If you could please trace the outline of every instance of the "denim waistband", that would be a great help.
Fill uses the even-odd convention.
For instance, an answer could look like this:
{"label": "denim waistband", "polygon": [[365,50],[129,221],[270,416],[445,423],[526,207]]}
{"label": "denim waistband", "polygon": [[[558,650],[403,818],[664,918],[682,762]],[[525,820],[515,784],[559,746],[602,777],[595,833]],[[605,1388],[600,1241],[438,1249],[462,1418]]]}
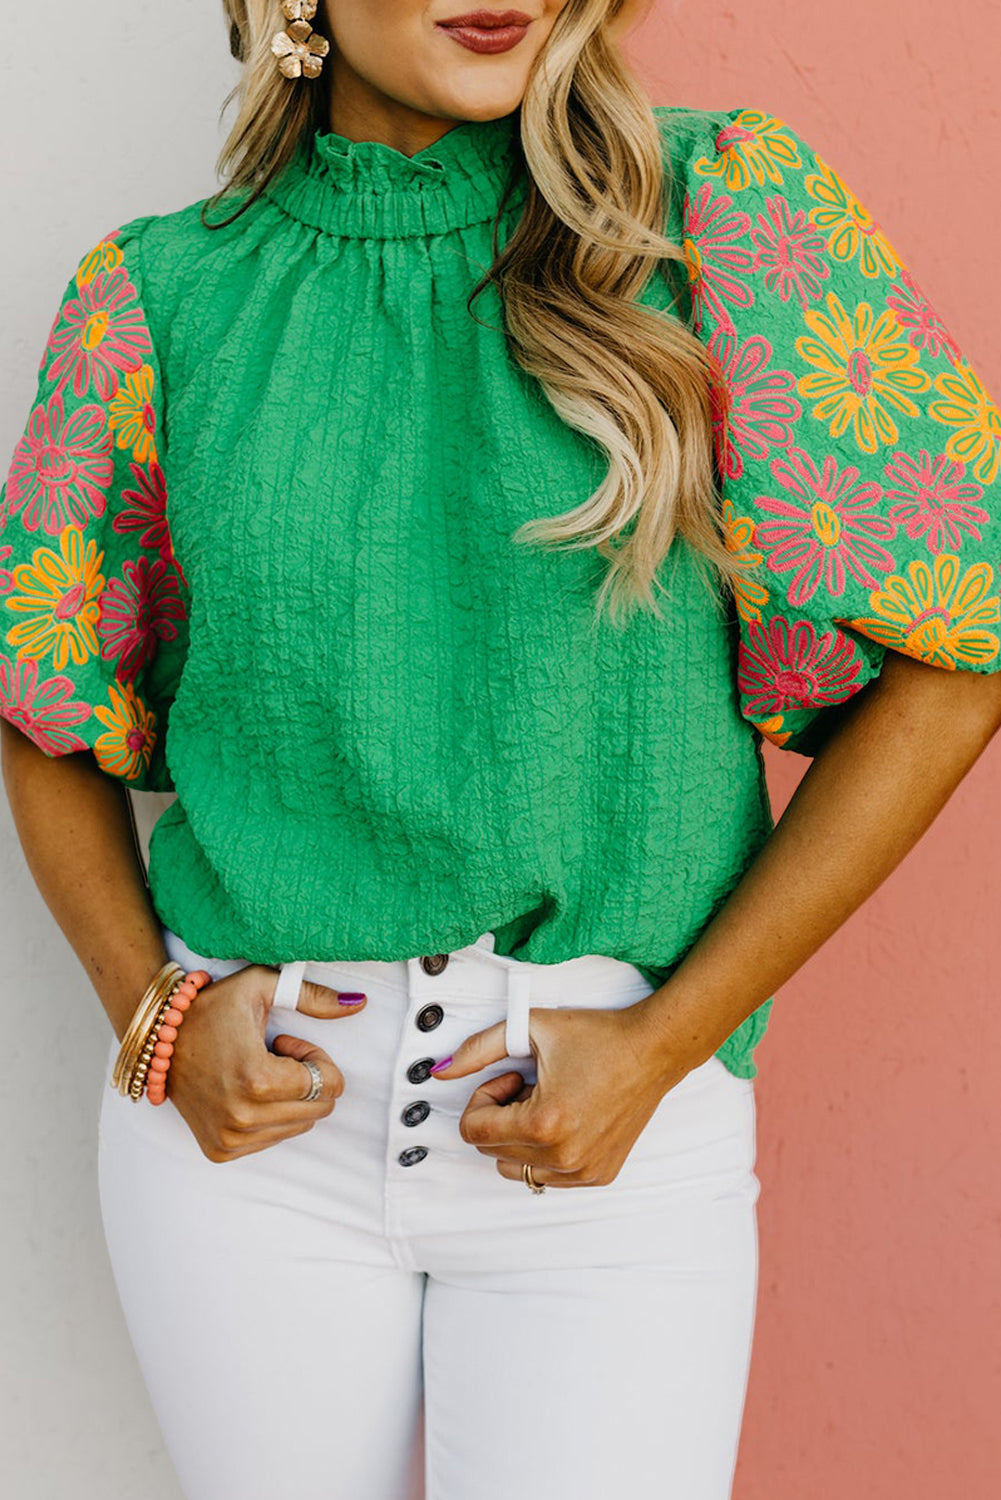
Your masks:
{"label": "denim waistband", "polygon": [[[629,962],[605,955],[587,954],[548,965],[496,953],[494,932],[483,933],[472,943],[437,957],[434,967],[425,967],[426,955],[397,960],[330,961],[302,959],[281,963],[272,1006],[295,1009],[304,979],[342,989],[347,976],[353,985],[364,984],[366,976],[411,1000],[418,996],[422,1002],[440,996],[476,994],[486,1000],[503,1001],[506,1007],[508,1056],[529,1058],[529,1013],[531,1006],[571,1005],[600,997],[609,1007],[635,1002],[652,989],[642,972]],[[194,953],[176,933],[161,926],[168,955],[187,969],[204,968],[213,979],[220,979],[248,965],[247,959],[215,959]]]}

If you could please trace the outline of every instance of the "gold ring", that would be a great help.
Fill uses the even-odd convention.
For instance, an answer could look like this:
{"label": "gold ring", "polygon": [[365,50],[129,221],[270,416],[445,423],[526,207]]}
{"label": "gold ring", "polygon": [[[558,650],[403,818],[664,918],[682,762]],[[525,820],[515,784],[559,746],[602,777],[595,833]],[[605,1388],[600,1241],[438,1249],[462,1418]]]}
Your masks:
{"label": "gold ring", "polygon": [[529,1162],[523,1165],[523,1179],[533,1192],[538,1193],[543,1193],[546,1189],[546,1185],[536,1183],[533,1175],[532,1166]]}

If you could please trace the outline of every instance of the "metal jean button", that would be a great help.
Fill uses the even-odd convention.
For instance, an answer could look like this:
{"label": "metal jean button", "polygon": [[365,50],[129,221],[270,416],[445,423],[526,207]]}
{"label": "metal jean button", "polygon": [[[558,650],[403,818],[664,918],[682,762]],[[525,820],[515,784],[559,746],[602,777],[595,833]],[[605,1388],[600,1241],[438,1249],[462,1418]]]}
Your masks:
{"label": "metal jean button", "polygon": [[411,1127],[421,1124],[430,1114],[431,1106],[427,1101],[421,1100],[412,1103],[402,1111],[401,1118],[404,1125]]}
{"label": "metal jean button", "polygon": [[425,972],[430,975],[437,975],[443,972],[449,961],[449,956],[446,952],[432,955],[425,955],[420,958],[420,963]]}
{"label": "metal jean button", "polygon": [[418,1163],[427,1156],[428,1152],[427,1147],[417,1146],[407,1148],[400,1153],[398,1159],[401,1165],[408,1166]]}
{"label": "metal jean button", "polygon": [[434,1057],[426,1057],[415,1061],[408,1067],[406,1075],[409,1082],[416,1085],[423,1084],[431,1075],[431,1069],[435,1061]]}
{"label": "metal jean button", "polygon": [[425,1032],[434,1029],[441,1024],[444,1016],[443,1008],[437,1004],[428,1004],[416,1015],[416,1024],[419,1029]]}

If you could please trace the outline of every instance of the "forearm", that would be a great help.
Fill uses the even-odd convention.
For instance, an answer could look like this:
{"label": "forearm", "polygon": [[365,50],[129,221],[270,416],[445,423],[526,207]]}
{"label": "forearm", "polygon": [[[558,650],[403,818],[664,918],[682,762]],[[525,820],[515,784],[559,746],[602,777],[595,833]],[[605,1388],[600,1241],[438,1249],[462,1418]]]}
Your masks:
{"label": "forearm", "polygon": [[654,1050],[667,1088],[677,1081],[679,1055],[695,1066],[713,1054],[734,1029],[798,970],[883,881],[919,839],[990,740],[1001,719],[1001,679],[944,671],[889,652],[881,675],[845,713],[842,723],[813,761],[780,821],[731,894],[670,978],[645,1004],[654,1032]]}
{"label": "forearm", "polygon": [[167,958],[157,917],[150,901],[133,838],[124,786],[102,773],[90,753],[79,752],[49,758],[8,722],[0,720],[0,749],[4,784],[18,836],[30,871],[44,901],[88,974],[119,1040],[146,985]]}

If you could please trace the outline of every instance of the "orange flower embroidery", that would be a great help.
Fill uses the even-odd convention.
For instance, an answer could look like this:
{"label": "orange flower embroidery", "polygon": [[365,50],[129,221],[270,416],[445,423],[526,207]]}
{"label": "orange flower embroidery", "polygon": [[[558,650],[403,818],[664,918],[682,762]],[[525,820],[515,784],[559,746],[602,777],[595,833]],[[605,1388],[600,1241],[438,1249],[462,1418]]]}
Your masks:
{"label": "orange flower embroidery", "polygon": [[108,685],[111,707],[96,704],[93,712],[107,728],[107,732],[98,737],[93,748],[98,763],[107,774],[127,780],[133,779],[149,766],[156,738],[155,717],[136,692],[131,681]]}
{"label": "orange flower embroidery", "polygon": [[817,372],[800,378],[797,389],[806,399],[817,399],[812,415],[829,424],[831,438],[840,437],[851,424],[858,447],[869,454],[877,451],[879,444],[895,444],[900,436],[890,408],[916,418],[920,413],[912,398],[930,387],[930,378],[919,362],[919,351],[908,342],[892,310],[884,310],[877,319],[868,302],[860,302],[851,316],[834,293],[827,294],[827,314],[814,307],[805,312],[804,319],[813,336],[802,336],[796,340],[797,351]]}
{"label": "orange flower embroidery", "polygon": [[986,561],[973,564],[964,573],[958,555],[941,552],[930,564],[923,557],[912,560],[904,574],[889,575],[882,588],[872,592],[869,600],[875,616],[846,622],[888,647],[946,669],[983,665],[997,657],[1001,646],[998,635],[984,627],[1001,621],[1001,597],[992,587],[994,570]]}
{"label": "orange flower embroidery", "polygon": [[960,358],[953,368],[936,376],[935,387],[942,399],[930,403],[929,414],[934,420],[956,429],[946,442],[946,453],[951,458],[971,466],[976,477],[982,484],[993,484],[1001,472],[1001,413],[968,363]]}
{"label": "orange flower embroidery", "polygon": [[82,527],[67,526],[59,536],[59,552],[45,547],[36,548],[32,562],[17,564],[13,570],[14,588],[22,590],[5,598],[5,607],[27,617],[9,629],[6,639],[20,657],[40,658],[52,653],[52,668],[60,673],[70,661],[80,666],[98,652],[97,625],[100,611],[99,600],[106,581],[100,570],[104,555],[93,539],[85,541]]}
{"label": "orange flower embroidery", "polygon": [[109,430],[117,432],[117,445],[121,448],[131,447],[136,463],[157,462],[156,435],[156,414],[154,402],[154,373],[150,365],[144,363],[136,370],[123,376],[117,395],[110,401],[108,422]]}

